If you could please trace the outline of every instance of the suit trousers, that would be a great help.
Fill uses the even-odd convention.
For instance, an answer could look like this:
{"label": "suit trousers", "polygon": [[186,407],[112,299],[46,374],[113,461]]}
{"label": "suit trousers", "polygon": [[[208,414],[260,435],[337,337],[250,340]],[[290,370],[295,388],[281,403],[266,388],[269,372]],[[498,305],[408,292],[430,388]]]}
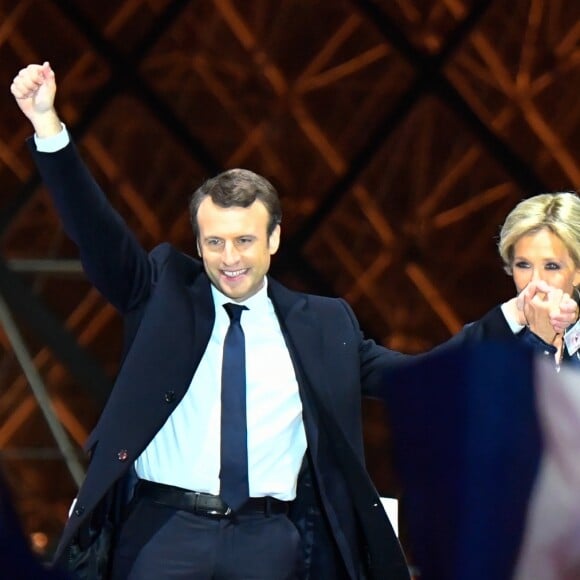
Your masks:
{"label": "suit trousers", "polygon": [[300,580],[303,576],[303,550],[300,536],[295,526],[285,514],[253,514],[239,516],[235,519],[225,518],[217,519],[158,504],[147,498],[137,498],[134,502],[120,531],[114,552],[112,580]]}

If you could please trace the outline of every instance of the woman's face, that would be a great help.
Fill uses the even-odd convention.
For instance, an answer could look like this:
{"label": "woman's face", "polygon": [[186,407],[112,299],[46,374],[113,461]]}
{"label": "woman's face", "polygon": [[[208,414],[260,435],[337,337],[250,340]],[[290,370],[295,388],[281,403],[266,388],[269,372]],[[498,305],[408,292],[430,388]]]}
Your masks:
{"label": "woman's face", "polygon": [[558,288],[569,294],[573,293],[573,288],[580,283],[580,268],[576,267],[566,246],[560,238],[548,229],[543,229],[537,232],[523,236],[514,244],[514,256],[512,266],[512,275],[518,294],[530,281],[541,279],[553,287]]}

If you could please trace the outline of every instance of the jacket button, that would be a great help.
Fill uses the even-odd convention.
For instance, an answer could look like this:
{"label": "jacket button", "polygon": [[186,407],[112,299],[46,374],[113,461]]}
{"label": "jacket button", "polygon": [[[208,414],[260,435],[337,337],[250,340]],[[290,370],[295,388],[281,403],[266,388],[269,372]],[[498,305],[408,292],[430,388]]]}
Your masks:
{"label": "jacket button", "polygon": [[166,403],[170,403],[174,401],[175,397],[175,391],[171,390],[168,391],[164,393],[164,399]]}
{"label": "jacket button", "polygon": [[127,460],[129,455],[127,450],[126,449],[122,449],[118,451],[117,456],[118,460],[123,462]]}
{"label": "jacket button", "polygon": [[76,508],[75,506],[74,512],[75,516],[79,517],[84,513],[85,509],[85,507],[83,506],[77,506]]}

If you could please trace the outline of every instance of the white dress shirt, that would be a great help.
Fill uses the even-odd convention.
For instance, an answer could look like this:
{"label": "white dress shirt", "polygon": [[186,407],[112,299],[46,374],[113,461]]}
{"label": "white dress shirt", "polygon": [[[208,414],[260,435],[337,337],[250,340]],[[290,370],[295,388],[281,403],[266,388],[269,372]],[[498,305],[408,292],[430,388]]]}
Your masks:
{"label": "white dress shirt", "polygon": [[[302,416],[302,406],[293,365],[265,285],[259,292],[243,303],[249,309],[242,312],[241,322],[246,342],[246,384],[248,436],[249,488],[251,497],[271,496],[281,500],[295,499],[297,478],[306,448],[306,440]],[[216,311],[215,323],[208,345],[185,396],[135,463],[136,472],[140,478],[202,492],[219,494],[220,448],[220,413],[221,369],[224,339],[229,325],[229,318],[222,304],[232,301],[212,286],[212,290]]]}

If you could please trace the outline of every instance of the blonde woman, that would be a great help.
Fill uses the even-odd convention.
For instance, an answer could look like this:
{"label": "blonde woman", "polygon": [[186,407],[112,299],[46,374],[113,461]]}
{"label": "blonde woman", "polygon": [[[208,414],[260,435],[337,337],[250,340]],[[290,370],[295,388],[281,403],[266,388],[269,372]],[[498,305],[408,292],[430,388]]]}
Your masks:
{"label": "blonde woman", "polygon": [[[521,201],[508,215],[501,229],[498,247],[506,272],[512,276],[519,297],[502,306],[503,313],[515,333],[524,341],[545,354],[553,356],[557,365],[564,361],[580,368],[580,328],[577,305],[580,301],[580,197],[572,192],[540,194]],[[568,313],[574,308],[571,324],[563,324],[562,311]]]}

